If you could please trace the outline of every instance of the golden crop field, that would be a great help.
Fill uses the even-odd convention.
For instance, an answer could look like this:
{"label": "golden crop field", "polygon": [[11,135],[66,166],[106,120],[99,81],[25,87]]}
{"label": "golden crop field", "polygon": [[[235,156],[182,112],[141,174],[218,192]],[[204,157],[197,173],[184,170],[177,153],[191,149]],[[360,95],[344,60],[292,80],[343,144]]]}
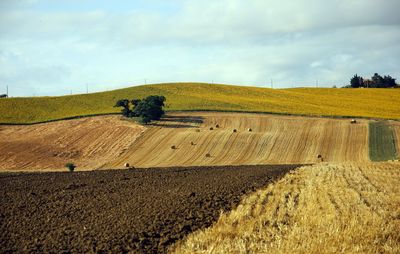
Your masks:
{"label": "golden crop field", "polygon": [[241,203],[235,210],[221,215],[218,221],[210,228],[192,233],[186,240],[179,243],[170,251],[174,253],[330,253],[400,253],[400,163],[390,163],[326,164],[322,163],[311,166],[306,166],[292,172],[277,182],[244,198]]}
{"label": "golden crop field", "polygon": [[[260,114],[215,112],[183,112],[169,115],[164,121],[157,122],[147,128],[125,153],[104,165],[103,168],[120,168],[126,163],[138,167],[202,166],[219,165],[289,164],[296,164],[315,163],[321,161],[317,158],[318,154],[322,155],[325,162],[364,162],[369,161],[368,152],[368,120],[359,120],[357,124],[351,124],[349,119],[337,119]],[[238,132],[233,132],[234,128]],[[170,148],[175,145],[175,149]],[[252,131],[248,131],[250,127]]]}
{"label": "golden crop field", "polygon": [[126,98],[130,99],[137,98],[142,98],[149,95],[164,95],[167,99],[167,105],[166,110],[209,110],[262,112],[325,116],[349,116],[400,119],[400,89],[356,89],[310,88],[277,89],[198,83],[171,83],[139,86],[99,93],[52,97],[12,98],[0,99],[0,123],[36,123],[72,117],[89,115],[113,113],[119,112],[119,108],[112,107],[118,99]]}

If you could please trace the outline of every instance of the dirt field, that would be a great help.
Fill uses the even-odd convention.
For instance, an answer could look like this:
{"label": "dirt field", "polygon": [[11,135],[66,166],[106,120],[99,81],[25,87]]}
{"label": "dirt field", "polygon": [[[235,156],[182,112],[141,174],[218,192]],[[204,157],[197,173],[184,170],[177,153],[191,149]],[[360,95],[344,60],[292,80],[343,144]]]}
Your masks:
{"label": "dirt field", "polygon": [[322,164],[303,167],[287,175],[276,183],[251,195],[247,196],[236,209],[221,216],[217,223],[207,229],[198,231],[176,246],[175,253],[294,253],[332,253],[400,253],[400,163],[364,163],[342,164]]}
{"label": "dirt field", "polygon": [[[77,170],[101,168],[121,168],[127,162],[137,167],[203,166],[222,165],[292,164],[299,164],[320,162],[316,155],[320,154],[325,162],[368,162],[368,127],[367,120],[358,120],[358,124],[350,124],[350,119],[335,119],[235,113],[191,112],[193,113],[174,113],[159,122],[145,128],[132,122],[124,121],[117,116],[95,117],[28,126],[0,126],[0,170],[66,170],[64,164],[71,161],[78,166]],[[176,150],[170,147],[176,145]]]}
{"label": "dirt field", "polygon": [[26,126],[0,126],[0,170],[53,170],[58,169],[65,170],[64,165],[68,162],[73,162],[78,166],[77,170],[97,168],[117,157],[131,146],[144,129],[142,126],[136,125],[126,121],[121,121],[119,116],[105,116],[101,117],[94,117]]}
{"label": "dirt field", "polygon": [[218,219],[221,211],[228,211],[237,205],[242,195],[262,187],[281,177],[296,166],[292,165],[282,166],[250,166],[228,167],[180,168],[164,168],[144,170],[139,169],[102,171],[33,173],[27,174],[5,173],[0,174],[0,253],[14,252],[25,253],[68,253],[109,252],[118,253],[130,251],[134,253],[163,253],[169,245],[193,231],[209,226]]}
{"label": "dirt field", "polygon": [[[154,128],[149,128],[135,143],[132,148],[115,161],[105,165],[105,167],[117,168],[127,162],[138,167],[171,166],[180,165],[184,166],[197,165],[233,165],[314,163],[319,162],[317,155],[322,154],[324,161],[335,162],[342,162],[349,161],[358,162],[369,161],[368,154],[368,125],[366,120],[358,120],[358,124],[351,124],[349,119],[335,119],[300,117],[253,114],[193,112],[195,113],[176,113],[173,118],[169,118],[158,126]],[[170,149],[174,144],[177,149]],[[211,157],[205,157],[208,152]],[[253,129],[250,133],[247,128]],[[220,128],[215,128],[217,123]],[[208,129],[213,126],[213,130]],[[237,130],[236,134],[233,129]]]}

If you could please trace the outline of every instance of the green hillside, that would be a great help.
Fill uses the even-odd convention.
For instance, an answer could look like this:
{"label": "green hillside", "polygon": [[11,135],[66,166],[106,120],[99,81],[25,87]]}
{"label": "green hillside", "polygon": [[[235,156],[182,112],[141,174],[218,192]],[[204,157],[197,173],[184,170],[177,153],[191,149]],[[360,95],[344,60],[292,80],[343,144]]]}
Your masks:
{"label": "green hillside", "polygon": [[77,95],[53,97],[12,98],[0,99],[0,123],[35,123],[80,116],[113,113],[119,112],[119,108],[112,107],[118,99],[126,98],[130,99],[137,98],[142,98],[149,95],[164,95],[167,99],[167,110],[216,110],[265,112],[310,115],[339,116],[351,116],[400,119],[400,89],[351,89],[317,88],[271,89],[264,88],[222,85],[198,83],[172,83],[170,84],[158,84],[133,87],[105,92]]}

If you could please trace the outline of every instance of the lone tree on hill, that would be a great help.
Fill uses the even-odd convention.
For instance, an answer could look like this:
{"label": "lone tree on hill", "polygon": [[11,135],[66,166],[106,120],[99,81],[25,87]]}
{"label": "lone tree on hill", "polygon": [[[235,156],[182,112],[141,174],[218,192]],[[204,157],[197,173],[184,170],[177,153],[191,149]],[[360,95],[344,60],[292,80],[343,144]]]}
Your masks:
{"label": "lone tree on hill", "polygon": [[[126,99],[118,100],[115,107],[124,107],[121,111],[125,117],[140,117],[140,122],[146,124],[153,120],[159,120],[165,113],[162,108],[166,99],[164,96],[152,95],[141,100],[137,99],[134,99],[130,101]],[[130,105],[130,104],[132,105],[132,110]]]}

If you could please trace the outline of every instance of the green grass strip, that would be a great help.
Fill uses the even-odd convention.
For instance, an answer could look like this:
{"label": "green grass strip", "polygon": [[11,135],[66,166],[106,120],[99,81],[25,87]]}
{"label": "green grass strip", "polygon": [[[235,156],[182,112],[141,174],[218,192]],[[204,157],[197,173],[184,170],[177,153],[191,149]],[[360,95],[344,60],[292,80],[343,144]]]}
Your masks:
{"label": "green grass strip", "polygon": [[375,122],[371,121],[369,124],[369,156],[372,161],[383,161],[392,160],[397,159],[395,142],[392,128],[386,124],[382,121]]}

